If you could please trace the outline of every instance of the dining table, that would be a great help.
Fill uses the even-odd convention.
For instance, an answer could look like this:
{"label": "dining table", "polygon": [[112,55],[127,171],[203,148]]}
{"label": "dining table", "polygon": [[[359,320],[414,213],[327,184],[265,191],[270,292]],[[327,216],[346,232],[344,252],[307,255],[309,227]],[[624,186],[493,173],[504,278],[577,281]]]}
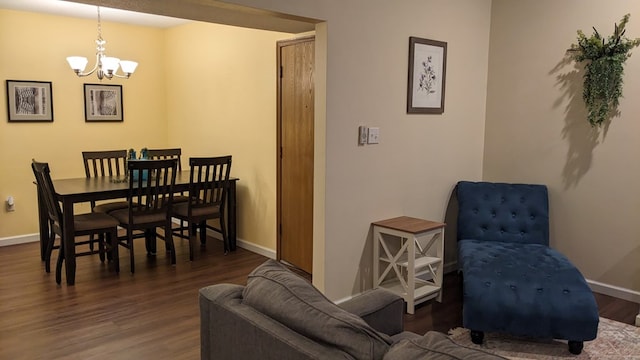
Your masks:
{"label": "dining table", "polygon": [[[127,197],[129,190],[129,183],[124,176],[99,176],[90,178],[84,177],[52,180],[56,196],[62,205],[64,237],[61,241],[63,242],[66,281],[68,285],[73,285],[75,281],[76,264],[74,226],[74,204],[94,201],[118,199]],[[234,177],[230,177],[227,191],[225,216],[226,226],[230,252],[236,250],[237,235],[236,230],[236,184],[239,179]],[[40,191],[38,189],[38,208],[41,257],[44,261],[49,235],[49,222],[46,207]],[[174,189],[176,193],[189,191],[190,175],[190,170],[184,170],[176,173]]]}

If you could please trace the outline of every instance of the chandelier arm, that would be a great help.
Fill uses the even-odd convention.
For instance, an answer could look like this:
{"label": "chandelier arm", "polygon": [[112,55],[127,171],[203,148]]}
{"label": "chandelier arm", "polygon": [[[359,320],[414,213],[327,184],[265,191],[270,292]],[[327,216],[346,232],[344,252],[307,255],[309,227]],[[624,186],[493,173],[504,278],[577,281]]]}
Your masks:
{"label": "chandelier arm", "polygon": [[126,73],[123,75],[122,75],[115,73],[111,73],[110,75],[114,77],[127,79],[130,78],[131,73]]}
{"label": "chandelier arm", "polygon": [[91,70],[83,72],[76,72],[76,73],[79,77],[83,77],[88,76],[92,74],[99,68],[100,60],[100,54],[96,54],[96,62],[94,66]]}

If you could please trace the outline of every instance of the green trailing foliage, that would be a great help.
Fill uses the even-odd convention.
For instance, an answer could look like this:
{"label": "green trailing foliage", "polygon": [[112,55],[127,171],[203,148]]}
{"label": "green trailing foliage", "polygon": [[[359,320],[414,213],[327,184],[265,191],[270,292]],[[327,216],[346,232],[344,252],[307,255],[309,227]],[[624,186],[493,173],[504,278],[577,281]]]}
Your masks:
{"label": "green trailing foliage", "polygon": [[590,37],[586,37],[582,31],[578,29],[578,43],[571,45],[570,52],[571,58],[578,62],[586,61],[583,88],[583,96],[588,112],[588,120],[592,126],[600,126],[603,122],[614,114],[622,94],[624,63],[631,55],[630,50],[640,44],[640,38],[630,39],[625,37],[625,26],[629,20],[630,14],[626,14],[618,24],[614,24],[614,33],[606,39],[599,34],[597,30],[593,28],[594,32]]}

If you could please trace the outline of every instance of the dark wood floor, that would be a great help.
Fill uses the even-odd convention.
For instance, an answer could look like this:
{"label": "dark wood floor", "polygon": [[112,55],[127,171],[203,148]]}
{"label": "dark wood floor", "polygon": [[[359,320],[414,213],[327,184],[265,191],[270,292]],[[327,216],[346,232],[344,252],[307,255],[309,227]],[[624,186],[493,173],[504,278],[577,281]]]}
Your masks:
{"label": "dark wood floor", "polygon": [[[211,284],[223,282],[245,284],[247,274],[267,258],[241,249],[224,256],[220,242],[211,239],[207,249],[200,252],[193,262],[188,262],[188,249],[186,241],[177,239],[177,266],[170,266],[164,253],[154,258],[146,258],[143,245],[136,248],[136,274],[130,275],[126,250],[121,252],[121,273],[117,276],[108,265],[100,262],[97,256],[78,258],[78,272],[75,286],[56,285],[53,273],[47,274],[39,257],[38,243],[0,247],[0,359],[199,359],[199,324],[198,289]],[[420,334],[430,330],[446,331],[461,325],[461,302],[460,279],[456,274],[445,275],[444,298],[442,304],[432,301],[419,305],[414,315],[405,315],[406,329]],[[632,324],[639,309],[637,304],[597,294],[601,316]]]}

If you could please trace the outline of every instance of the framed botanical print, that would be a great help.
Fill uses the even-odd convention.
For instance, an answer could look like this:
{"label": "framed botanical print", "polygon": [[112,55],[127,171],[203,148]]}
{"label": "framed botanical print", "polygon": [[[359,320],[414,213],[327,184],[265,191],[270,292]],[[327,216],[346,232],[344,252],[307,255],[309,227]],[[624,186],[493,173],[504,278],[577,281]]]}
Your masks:
{"label": "framed botanical print", "polygon": [[444,110],[446,67],[447,46],[446,42],[432,40],[415,37],[410,37],[409,46],[409,63],[407,103],[407,113],[428,114],[442,114]]}

